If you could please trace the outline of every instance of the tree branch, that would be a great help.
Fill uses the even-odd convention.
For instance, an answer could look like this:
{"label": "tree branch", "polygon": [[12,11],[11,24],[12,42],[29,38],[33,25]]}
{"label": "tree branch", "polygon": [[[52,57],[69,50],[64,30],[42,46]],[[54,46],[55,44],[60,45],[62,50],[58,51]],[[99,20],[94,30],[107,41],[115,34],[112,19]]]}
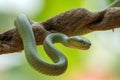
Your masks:
{"label": "tree branch", "polygon": [[[37,45],[38,45],[42,44],[45,38],[48,34],[58,32],[63,33],[69,36],[77,35],[81,35],[89,33],[95,31],[102,31],[116,28],[120,28],[120,8],[116,7],[112,8],[106,9],[105,10],[98,12],[91,12],[87,10],[82,8],[74,9],[71,10],[60,14],[47,20],[46,21],[33,24],[33,29],[36,40]],[[10,30],[1,34],[0,35],[0,54],[3,54],[17,52],[23,50],[23,46],[22,41],[16,29],[11,29],[13,30]]]}

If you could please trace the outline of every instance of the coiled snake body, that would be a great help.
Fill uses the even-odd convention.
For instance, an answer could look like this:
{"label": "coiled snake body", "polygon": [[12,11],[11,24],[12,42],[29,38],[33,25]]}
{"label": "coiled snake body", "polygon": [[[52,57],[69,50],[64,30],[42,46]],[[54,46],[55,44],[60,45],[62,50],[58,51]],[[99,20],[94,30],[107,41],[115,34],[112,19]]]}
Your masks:
{"label": "coiled snake body", "polygon": [[44,48],[47,54],[52,60],[55,63],[49,63],[45,61],[39,56],[37,52],[35,40],[34,35],[32,29],[32,25],[30,21],[24,14],[20,14],[15,21],[15,25],[22,39],[24,47],[25,53],[25,57],[26,55],[27,60],[32,67],[38,71],[44,74],[51,75],[57,75],[62,74],[66,70],[68,62],[65,56],[58,50],[57,49],[53,44],[54,43],[59,42],[63,44],[65,46],[75,48],[82,49],[86,50],[87,48],[88,50],[91,44],[90,41],[82,37],[78,36],[67,37],[66,35],[59,33],[53,33],[48,35],[44,41]]}

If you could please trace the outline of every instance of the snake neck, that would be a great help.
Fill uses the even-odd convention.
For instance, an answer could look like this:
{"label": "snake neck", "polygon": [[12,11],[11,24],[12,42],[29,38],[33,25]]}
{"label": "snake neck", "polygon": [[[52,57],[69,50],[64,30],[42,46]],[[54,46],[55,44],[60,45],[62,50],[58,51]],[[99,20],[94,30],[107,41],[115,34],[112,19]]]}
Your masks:
{"label": "snake neck", "polygon": [[54,33],[49,36],[49,40],[50,40],[50,38],[52,43],[50,44],[55,43],[63,43],[61,44],[66,45],[67,43],[67,39],[69,38],[65,35],[60,33]]}

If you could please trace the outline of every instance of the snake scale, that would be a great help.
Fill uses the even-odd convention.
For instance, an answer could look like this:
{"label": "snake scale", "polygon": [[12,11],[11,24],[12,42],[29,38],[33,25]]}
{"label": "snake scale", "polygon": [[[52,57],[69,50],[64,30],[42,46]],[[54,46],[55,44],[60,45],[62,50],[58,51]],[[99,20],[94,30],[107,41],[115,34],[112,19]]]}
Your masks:
{"label": "snake scale", "polygon": [[65,46],[73,48],[76,48],[84,50],[90,49],[89,48],[91,44],[90,41],[82,37],[78,36],[74,36],[68,37],[65,35],[61,33],[52,33],[50,34],[45,38],[43,46],[44,46],[44,49],[49,57],[50,57],[53,62],[53,63],[46,62],[46,61],[41,58],[38,54],[36,47],[36,45],[33,31],[32,30],[32,23],[24,14],[20,14],[17,18],[14,23],[22,39],[24,47],[25,53],[26,58],[29,64],[36,70],[44,74],[51,75],[59,75],[65,72],[65,71],[67,67],[68,62],[65,56],[56,48],[55,47],[53,44],[53,43],[57,43],[59,42],[63,44]]}

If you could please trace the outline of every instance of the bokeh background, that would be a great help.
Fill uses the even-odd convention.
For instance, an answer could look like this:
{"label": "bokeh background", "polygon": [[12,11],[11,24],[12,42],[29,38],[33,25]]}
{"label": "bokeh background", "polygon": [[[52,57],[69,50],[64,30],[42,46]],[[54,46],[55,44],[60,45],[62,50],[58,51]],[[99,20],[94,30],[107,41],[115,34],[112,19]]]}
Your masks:
{"label": "bokeh background", "polygon": [[[25,58],[24,51],[16,53],[1,55],[0,56],[0,80],[120,80],[120,33],[120,29],[115,29],[114,32],[112,30],[104,31],[100,31],[89,33],[91,34],[84,35],[84,37],[88,38],[92,43],[92,45],[90,49],[85,51],[67,48],[60,44],[56,44],[55,46],[61,51],[62,51],[67,58],[69,62],[68,68],[66,72],[63,74],[59,76],[49,76],[41,74],[32,69],[27,62]],[[46,20],[49,18],[58,14],[74,8],[85,8],[89,10],[94,12],[102,10],[106,8],[113,0],[0,0],[0,33],[2,33],[10,29],[15,28],[14,25],[14,20],[18,14],[23,13],[25,14],[31,19],[38,22]],[[38,46],[37,45],[38,52],[39,50],[39,55],[44,59],[49,61],[49,59],[45,53],[42,45]]]}

